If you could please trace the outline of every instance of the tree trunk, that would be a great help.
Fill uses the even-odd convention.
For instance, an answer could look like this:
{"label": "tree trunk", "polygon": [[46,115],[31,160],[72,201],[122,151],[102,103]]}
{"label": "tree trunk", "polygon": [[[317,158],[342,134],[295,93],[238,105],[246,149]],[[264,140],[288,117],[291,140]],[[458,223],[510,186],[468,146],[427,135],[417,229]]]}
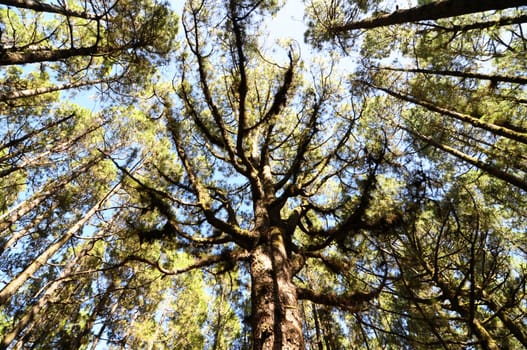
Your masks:
{"label": "tree trunk", "polygon": [[0,66],[17,65],[50,61],[53,62],[79,56],[91,56],[108,54],[110,50],[106,51],[96,46],[91,46],[89,47],[58,49],[25,50],[5,50],[0,53]]}
{"label": "tree trunk", "polygon": [[10,332],[5,334],[0,342],[0,350],[7,349],[15,339],[24,329],[27,326],[36,319],[39,314],[49,301],[54,301],[60,297],[60,294],[55,294],[62,285],[64,279],[74,271],[80,267],[80,262],[91,250],[95,242],[95,238],[100,237],[104,234],[104,232],[94,237],[94,240],[90,242],[69,262],[67,264],[61,273],[49,286],[34,305],[29,308],[22,317],[17,320]]}
{"label": "tree trunk", "polygon": [[0,241],[0,256],[12,246],[19,240],[23,237],[31,233],[31,230],[39,225],[43,221],[49,218],[52,212],[57,208],[59,204],[58,202],[54,202],[48,210],[32,219],[29,225],[24,227],[18,231],[17,231],[9,238],[4,241]]}
{"label": "tree trunk", "polygon": [[0,306],[8,302],[9,300],[24,283],[60,249],[92,218],[102,207],[106,200],[120,188],[120,183],[112,188],[109,192],[86,213],[84,214],[82,218],[73,225],[56,241],[52,244],[41,254],[36,258],[21,272],[0,290]]}
{"label": "tree trunk", "polygon": [[527,133],[516,131],[496,124],[490,123],[467,114],[462,113],[439,106],[435,105],[434,103],[427,100],[420,99],[413,96],[402,93],[364,81],[357,81],[370,87],[384,92],[389,95],[404,101],[412,103],[423,107],[430,111],[438,113],[445,116],[451,117],[462,122],[467,123],[492,133],[521,143],[527,145]]}
{"label": "tree trunk", "polygon": [[401,68],[393,67],[383,66],[378,69],[401,72],[419,73],[444,76],[444,75],[465,78],[470,78],[484,80],[488,80],[494,82],[504,82],[520,84],[525,85],[527,84],[527,77],[523,76],[508,76],[493,74],[487,74],[470,72],[451,70],[430,69],[412,68]]}
{"label": "tree trunk", "polygon": [[52,129],[52,128],[65,122],[74,117],[75,117],[75,113],[72,114],[46,124],[46,125],[41,128],[32,131],[16,139],[8,141],[0,146],[0,150],[4,150],[4,149],[13,147],[31,138],[36,135],[48,130]]}
{"label": "tree trunk", "polygon": [[489,163],[487,163],[477,158],[471,156],[458,150],[443,144],[435,140],[431,137],[423,135],[415,130],[410,129],[400,125],[398,126],[405,131],[437,148],[450,154],[466,162],[475,166],[481,170],[492,176],[502,180],[519,188],[527,192],[527,182],[519,176],[507,172]]}
{"label": "tree trunk", "polygon": [[291,263],[287,255],[281,229],[275,228],[270,231],[270,239],[261,244],[252,251],[250,269],[252,280],[252,315],[253,349],[258,350],[280,349],[285,350],[300,349],[304,348],[301,317],[297,297],[296,288],[291,280],[293,276]]}
{"label": "tree trunk", "polygon": [[32,88],[21,90],[10,91],[4,92],[0,92],[0,101],[6,101],[37,96],[54,92],[59,91],[68,90],[97,84],[107,82],[110,80],[108,79],[95,79],[97,80],[80,81],[72,83],[67,83],[55,86],[41,87]]}
{"label": "tree trunk", "polygon": [[402,10],[397,10],[392,13],[376,17],[372,17],[360,20],[333,26],[330,30],[334,33],[345,32],[356,29],[368,29],[406,23],[440,19],[493,10],[499,10],[527,5],[527,1],[523,0],[496,1],[494,0],[481,0],[477,1],[469,0],[445,0],[441,1],[435,1],[429,4],[424,5]]}
{"label": "tree trunk", "polygon": [[78,177],[100,161],[101,157],[100,156],[90,160],[86,163],[81,165],[72,171],[67,175],[52,181],[45,186],[30,198],[16,206],[0,216],[0,233],[2,233],[22,217],[34,209],[43,202],[54,194],[61,190],[64,186]]}
{"label": "tree trunk", "polygon": [[37,12],[41,12],[54,13],[69,17],[75,17],[94,20],[98,19],[101,17],[89,13],[85,11],[77,11],[69,9],[65,7],[49,4],[39,1],[15,0],[0,0],[0,4],[11,6],[24,9],[29,9]]}

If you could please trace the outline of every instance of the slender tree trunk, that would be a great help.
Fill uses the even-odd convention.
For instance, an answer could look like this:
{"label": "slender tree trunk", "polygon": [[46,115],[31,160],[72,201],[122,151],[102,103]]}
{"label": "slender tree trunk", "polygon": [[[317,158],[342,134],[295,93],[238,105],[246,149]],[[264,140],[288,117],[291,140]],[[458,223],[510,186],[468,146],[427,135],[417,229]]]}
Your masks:
{"label": "slender tree trunk", "polygon": [[5,243],[0,242],[0,256],[8,249],[12,246],[19,240],[23,237],[29,234],[33,228],[37,227],[41,222],[49,217],[53,211],[53,210],[57,208],[59,203],[55,201],[50,207],[50,208],[36,217],[32,219],[30,224],[17,231],[8,239],[3,242]]}
{"label": "slender tree trunk", "polygon": [[428,110],[434,112],[447,116],[472,125],[490,132],[494,134],[508,138],[527,145],[527,133],[517,131],[491,123],[482,120],[467,114],[462,113],[442,107],[436,105],[429,101],[421,99],[402,93],[395,91],[364,81],[359,81],[359,82],[376,89],[383,91],[392,96],[401,100],[422,106]]}
{"label": "slender tree trunk", "polygon": [[117,299],[113,304],[104,321],[99,331],[94,337],[91,345],[89,349],[91,350],[95,350],[97,347],[98,343],[101,339],[105,332],[108,325],[111,321],[111,318],[115,313],[125,293],[126,292],[122,291]]}
{"label": "slender tree trunk", "polygon": [[312,309],[313,317],[315,325],[316,337],[316,342],[318,350],[323,350],[323,345],[322,341],[320,324],[318,314],[317,308],[315,303],[312,303]]}
{"label": "slender tree trunk", "polygon": [[73,57],[84,56],[103,55],[109,53],[109,51],[104,50],[96,46],[91,46],[89,47],[58,49],[25,50],[4,50],[4,53],[0,52],[0,66],[25,64],[49,61],[57,61]]}
{"label": "slender tree trunk", "polygon": [[443,144],[433,139],[432,137],[426,136],[414,130],[405,127],[401,125],[398,126],[402,129],[408,132],[412,135],[428,143],[433,146],[450,154],[466,162],[475,166],[481,170],[492,176],[502,180],[520,188],[527,192],[527,183],[524,179],[517,175],[508,173],[493,165],[471,156],[458,150]]}
{"label": "slender tree trunk", "polygon": [[51,4],[47,4],[41,1],[21,0],[0,0],[0,4],[11,6],[24,9],[29,9],[37,12],[41,12],[54,13],[69,17],[75,17],[94,20],[99,18],[98,16],[89,13],[85,11],[77,11],[69,9],[59,6]]}
{"label": "slender tree trunk", "polygon": [[0,150],[1,150],[15,146],[25,141],[38,134],[48,130],[67,121],[72,118],[75,117],[75,113],[65,117],[58,120],[53,121],[47,124],[43,127],[32,131],[24,135],[23,136],[0,145]]}
{"label": "slender tree trunk", "polygon": [[97,157],[78,167],[69,174],[53,181],[31,198],[21,203],[0,216],[0,233],[2,233],[22,217],[34,209],[41,203],[61,189],[64,186],[79,176],[101,160],[101,158]]}
{"label": "slender tree trunk", "polygon": [[153,336],[152,336],[148,342],[145,350],[154,350],[155,348],[155,344],[163,327],[162,325],[166,318],[166,309],[164,309],[161,315]]}
{"label": "slender tree trunk", "polygon": [[407,9],[395,11],[389,14],[335,25],[330,28],[331,32],[336,33],[345,32],[356,29],[368,29],[406,23],[431,20],[436,20],[442,18],[454,17],[474,13],[495,10],[499,10],[527,5],[527,0],[510,0],[506,1],[486,0],[445,0],[441,1],[434,1],[428,4]]}
{"label": "slender tree trunk", "polygon": [[105,82],[109,81],[109,79],[97,79],[95,80],[82,81],[71,83],[67,83],[55,86],[43,87],[34,88],[14,91],[4,92],[0,92],[0,101],[5,101],[14,100],[22,98],[32,97],[49,93],[66,90],[78,88],[86,86],[94,85]]}
{"label": "slender tree trunk", "polygon": [[96,321],[99,316],[105,309],[108,305],[111,299],[112,293],[115,289],[115,285],[114,281],[112,281],[101,298],[99,300],[97,304],[94,308],[90,316],[86,322],[82,331],[78,336],[77,334],[75,341],[75,345],[74,345],[76,349],[81,349],[84,344],[88,344],[92,329]]}
{"label": "slender tree trunk", "polygon": [[21,272],[6,285],[4,287],[0,292],[0,305],[4,305],[23,284],[42,266],[61,248],[83,227],[85,223],[89,221],[93,215],[97,213],[108,198],[120,188],[120,184],[112,188],[112,190],[98,202],[78,221],[65,232],[62,237],[49,246],[46,250],[35,259]]}
{"label": "slender tree trunk", "polygon": [[[0,350],[7,349],[19,334],[29,325],[34,321],[43,308],[47,305],[48,301],[59,299],[59,295],[56,293],[62,284],[64,278],[65,278],[78,268],[80,262],[91,250],[95,242],[95,239],[86,245],[66,266],[58,278],[53,281],[35,304],[29,308],[23,316],[17,320],[12,330],[8,333],[4,335],[0,344]],[[98,237],[102,236],[102,234],[95,236]]]}
{"label": "slender tree trunk", "polygon": [[432,69],[410,68],[402,68],[394,67],[382,66],[378,69],[385,70],[401,72],[420,73],[433,75],[461,77],[462,78],[470,78],[484,80],[488,80],[498,82],[504,82],[520,84],[524,85],[527,84],[527,77],[523,76],[508,76],[493,74],[487,74],[470,72],[451,70],[438,70]]}
{"label": "slender tree trunk", "polygon": [[221,294],[217,312],[217,317],[214,332],[214,341],[212,350],[217,350],[220,344],[221,344],[222,328],[223,305],[224,301],[224,295],[223,286],[220,284],[219,286]]}
{"label": "slender tree trunk", "polygon": [[297,297],[296,288],[292,281],[292,267],[287,255],[281,231],[275,227],[270,233],[270,239],[256,247],[252,254],[250,268],[252,280],[252,305],[253,349],[257,350],[300,349],[304,348],[301,317]]}

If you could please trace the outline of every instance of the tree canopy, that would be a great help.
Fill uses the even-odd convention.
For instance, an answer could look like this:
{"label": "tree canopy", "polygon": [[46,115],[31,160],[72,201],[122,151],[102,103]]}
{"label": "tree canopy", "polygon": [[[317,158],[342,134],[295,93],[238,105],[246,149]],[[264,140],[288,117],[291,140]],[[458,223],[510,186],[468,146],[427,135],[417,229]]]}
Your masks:
{"label": "tree canopy", "polygon": [[266,44],[266,21],[278,12],[286,1],[258,0],[188,0],[179,14],[167,2],[143,1],[0,1],[0,349],[383,349],[519,349],[527,347],[527,199],[526,39],[527,1],[419,1],[408,8],[391,8],[393,1],[305,0],[307,58],[291,40]]}

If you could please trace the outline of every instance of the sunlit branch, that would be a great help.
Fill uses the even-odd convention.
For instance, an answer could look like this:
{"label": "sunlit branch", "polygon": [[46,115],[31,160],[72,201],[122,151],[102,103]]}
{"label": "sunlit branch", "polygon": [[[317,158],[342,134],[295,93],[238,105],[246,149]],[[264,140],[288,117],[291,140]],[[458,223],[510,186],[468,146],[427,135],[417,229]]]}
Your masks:
{"label": "sunlit branch", "polygon": [[493,176],[527,191],[527,183],[520,177],[506,172],[492,165],[482,161],[447,145],[441,143],[428,136],[422,134],[415,130],[412,130],[403,126],[399,126],[404,130],[437,148],[442,150],[480,169]]}
{"label": "sunlit branch", "polygon": [[27,280],[33,276],[35,272],[39,269],[62,247],[99,211],[102,209],[106,201],[114,195],[120,188],[123,183],[120,182],[114,186],[88,211],[83,215],[81,219],[76,222],[71,226],[66,231],[61,237],[47,247],[47,249],[43,252],[20,272],[19,274],[5,285],[0,292],[0,305],[5,304]]}
{"label": "sunlit branch", "polygon": [[82,11],[78,11],[69,9],[59,6],[45,3],[41,1],[23,0],[0,0],[0,4],[4,5],[11,6],[23,9],[29,9],[38,12],[56,13],[64,16],[81,18],[91,20],[97,20],[101,19],[105,15],[96,15],[92,13],[87,12],[86,10]]}
{"label": "sunlit branch", "polygon": [[295,157],[292,162],[292,163],[287,172],[280,181],[275,184],[275,190],[279,190],[281,188],[289,181],[292,176],[298,175],[299,170],[302,163],[308,150],[308,147],[311,141],[318,130],[316,126],[317,120],[320,116],[319,114],[321,109],[322,101],[316,101],[312,112],[309,117],[309,119],[304,128],[304,131],[300,138],[297,149],[295,153]]}
{"label": "sunlit branch", "polygon": [[208,191],[199,180],[190,161],[178,135],[178,131],[174,129],[175,130],[171,130],[173,139],[175,143],[178,154],[197,198],[199,207],[201,208],[208,223],[217,229],[224,232],[233,237],[237,244],[243,247],[248,248],[252,246],[254,238],[249,231],[243,230],[239,227],[226,222],[216,217],[214,210],[212,208],[212,199]]}
{"label": "sunlit branch", "polygon": [[246,107],[248,90],[248,86],[246,68],[246,59],[244,49],[244,40],[242,32],[243,28],[240,27],[240,19],[237,12],[237,1],[231,0],[229,4],[230,17],[230,21],[234,35],[235,42],[234,47],[236,51],[236,63],[239,81],[237,85],[238,100],[238,126],[236,144],[237,155],[248,170],[249,169],[254,168],[254,164],[250,164],[249,160],[244,149],[245,138],[247,134],[247,114]]}
{"label": "sunlit branch", "polygon": [[[222,143],[228,154],[232,164],[240,172],[246,174],[247,170],[240,165],[230,136],[229,135],[228,129],[224,122],[223,117],[217,105],[214,100],[209,86],[207,70],[205,66],[205,61],[206,57],[201,53],[201,44],[199,36],[199,32],[200,24],[197,17],[202,8],[198,9],[192,9],[193,13],[192,14],[193,28],[188,28],[186,21],[182,21],[184,28],[185,35],[191,51],[196,59],[198,66],[199,79],[202,92],[206,103],[220,132],[222,139]],[[194,41],[190,36],[191,31],[193,31]]]}
{"label": "sunlit branch", "polygon": [[146,258],[135,255],[130,255],[126,257],[120,265],[121,267],[131,261],[136,261],[144,263],[156,268],[161,273],[165,275],[175,275],[187,272],[200,268],[207,267],[221,263],[231,264],[233,265],[238,262],[248,258],[249,254],[246,252],[235,250],[224,250],[223,252],[196,260],[191,264],[185,267],[177,269],[168,269],[162,266],[161,261],[152,261]]}
{"label": "sunlit branch", "polygon": [[466,32],[471,30],[480,29],[485,29],[490,28],[510,25],[517,24],[522,24],[527,22],[527,15],[519,15],[514,17],[501,17],[496,20],[466,24],[454,24],[447,26],[443,26],[436,24],[425,24],[432,28],[429,28],[417,31],[418,34],[421,34],[432,31],[447,32],[452,32],[456,33],[461,32]]}
{"label": "sunlit branch", "polygon": [[387,88],[381,87],[365,81],[359,81],[359,83],[363,84],[386,93],[401,100],[415,104],[424,107],[430,111],[454,118],[463,122],[465,122],[477,127],[491,132],[497,135],[505,137],[519,142],[527,145],[527,133],[515,131],[508,128],[487,122],[469,115],[438,106],[435,104],[426,100],[418,99],[412,96],[403,93],[397,92]]}
{"label": "sunlit branch", "polygon": [[342,23],[329,26],[329,31],[336,34],[358,29],[368,29],[399,24],[453,17],[479,12],[504,9],[518,7],[527,5],[527,1],[523,0],[512,0],[504,2],[497,2],[493,0],[481,0],[477,1],[465,0],[444,0],[440,1],[435,1],[427,4],[407,9],[397,10],[391,13],[375,17],[372,17],[357,21],[353,21],[348,23]]}
{"label": "sunlit branch", "polygon": [[376,69],[394,71],[416,73],[430,74],[432,75],[451,76],[465,78],[471,78],[485,80],[489,80],[493,82],[503,82],[521,84],[527,84],[527,77],[516,76],[516,77],[511,76],[495,75],[451,70],[436,70],[428,69],[408,68],[404,68],[388,67],[382,66],[380,67],[372,67]]}
{"label": "sunlit branch", "polygon": [[183,68],[182,70],[181,87],[178,91],[180,96],[185,103],[185,107],[195,123],[199,130],[204,134],[205,138],[215,145],[222,149],[227,150],[224,140],[214,135],[204,123],[195,107],[190,95],[186,88],[185,83],[186,83],[185,76],[185,69]]}
{"label": "sunlit branch", "polygon": [[50,61],[57,61],[73,57],[85,56],[90,57],[97,55],[105,55],[115,50],[110,48],[106,49],[93,45],[94,46],[76,48],[60,49],[50,49],[28,50],[20,50],[18,51],[14,49],[0,51],[0,66],[17,65],[30,63],[34,63]]}
{"label": "sunlit branch", "polygon": [[31,197],[0,215],[0,233],[2,232],[15,223],[22,217],[28,213],[65,186],[66,185],[87,171],[87,170],[101,161],[104,158],[99,156],[90,159],[85,163],[80,165],[67,175],[51,181],[48,183]]}
{"label": "sunlit branch", "polygon": [[109,79],[99,79],[95,80],[80,81],[75,83],[67,83],[55,86],[43,87],[5,92],[0,92],[0,101],[6,101],[36,96],[58,91],[72,89],[87,86],[94,85],[105,82],[109,81]]}
{"label": "sunlit branch", "polygon": [[77,114],[73,113],[67,116],[51,122],[47,124],[41,128],[28,133],[23,136],[0,145],[0,151],[6,148],[7,148],[11,147],[28,139],[44,131],[63,123],[67,121],[76,116],[76,115]]}
{"label": "sunlit branch", "polygon": [[263,117],[256,123],[252,126],[247,126],[246,131],[252,130],[263,124],[267,123],[272,124],[270,120],[278,115],[286,104],[287,102],[287,97],[292,84],[294,73],[294,63],[293,58],[291,50],[288,54],[289,60],[289,65],[284,75],[283,81],[277,92],[273,95],[273,101],[271,105]]}
{"label": "sunlit branch", "polygon": [[368,293],[360,292],[354,292],[346,294],[338,294],[330,292],[324,293],[315,292],[306,288],[297,287],[298,298],[301,300],[309,300],[315,303],[330,306],[341,308],[351,312],[358,312],[367,307],[367,303],[379,296],[381,289],[374,290]]}

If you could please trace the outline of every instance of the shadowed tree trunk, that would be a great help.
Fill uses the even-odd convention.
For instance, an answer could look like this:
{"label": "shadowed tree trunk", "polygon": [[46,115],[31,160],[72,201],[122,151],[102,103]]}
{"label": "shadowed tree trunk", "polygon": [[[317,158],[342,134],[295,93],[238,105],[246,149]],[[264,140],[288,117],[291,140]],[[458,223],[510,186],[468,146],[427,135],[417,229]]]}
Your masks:
{"label": "shadowed tree trunk", "polygon": [[23,0],[0,0],[0,4],[15,7],[31,10],[38,12],[45,12],[59,14],[64,16],[81,18],[94,20],[99,19],[103,16],[99,16],[83,11],[76,11],[59,6],[51,4],[47,4],[43,2],[39,1]]}
{"label": "shadowed tree trunk", "polygon": [[284,242],[283,235],[280,229],[276,228],[266,234],[268,241],[256,248],[251,255],[251,263],[250,267],[252,286],[251,298],[252,302],[253,341],[255,350],[277,349],[302,349],[304,346],[302,330],[302,323],[296,290],[292,280],[294,268],[288,256]]}
{"label": "shadowed tree trunk", "polygon": [[506,1],[484,0],[477,1],[467,0],[444,0],[442,1],[434,1],[428,4],[407,9],[397,10],[392,13],[384,15],[346,23],[340,23],[329,26],[328,30],[334,34],[341,33],[357,29],[368,29],[399,24],[453,17],[474,13],[495,10],[499,10],[527,5],[527,0],[514,0]]}

